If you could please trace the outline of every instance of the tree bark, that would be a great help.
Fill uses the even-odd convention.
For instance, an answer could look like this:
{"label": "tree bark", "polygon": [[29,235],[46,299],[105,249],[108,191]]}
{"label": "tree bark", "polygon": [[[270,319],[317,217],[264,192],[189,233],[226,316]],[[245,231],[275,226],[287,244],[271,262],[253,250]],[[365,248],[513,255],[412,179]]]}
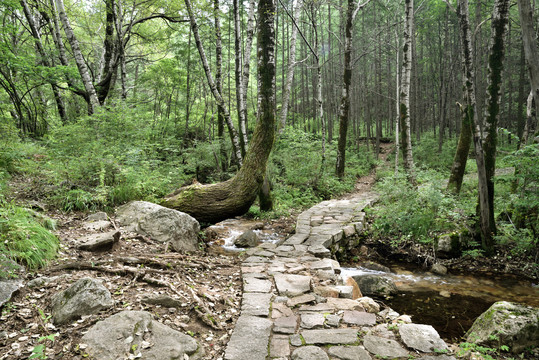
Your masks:
{"label": "tree bark", "polygon": [[533,14],[532,8],[529,0],[518,0],[519,13],[521,22],[521,27],[523,44],[526,61],[529,73],[532,92],[536,108],[536,113],[539,114],[539,52],[535,33],[534,29]]}
{"label": "tree bark", "polygon": [[470,113],[467,109],[467,105],[465,106],[458,104],[461,111],[461,130],[455,155],[447,187],[447,189],[457,194],[460,193],[461,188],[471,143],[472,139],[472,134],[473,118],[470,118]]}
{"label": "tree bark", "polygon": [[[497,130],[500,113],[500,91],[502,82],[503,66],[503,61],[505,53],[505,37],[509,16],[510,0],[496,0],[492,17],[491,24],[492,29],[488,62],[488,79],[485,112],[485,126],[484,131],[485,139],[484,143],[485,167],[487,182],[489,211],[490,221],[490,232],[495,235],[496,229],[494,215],[494,182],[497,142]],[[489,237],[485,249],[492,254],[494,243],[492,237]]]}
{"label": "tree bark", "polygon": [[[259,18],[257,55],[258,63],[258,105],[258,119],[244,163],[237,175],[225,182],[208,185],[194,185],[180,189],[166,197],[163,201],[163,205],[183,211],[203,222],[214,222],[245,213],[253,203],[264,180],[267,162],[273,145],[276,119],[275,110],[275,40],[274,23],[275,5],[273,0],[259,0],[258,13]],[[189,1],[185,0],[192,22],[193,31],[197,43],[200,43]]]}
{"label": "tree bark", "polygon": [[[214,14],[215,36],[215,56],[216,54],[215,63],[215,84],[218,92],[223,96],[222,64],[222,41],[220,19],[219,0],[214,0]],[[227,159],[226,146],[224,138],[225,117],[224,112],[224,100],[223,103],[217,103],[217,126],[218,130],[217,135],[220,146],[221,167],[221,171],[227,171]]]}
{"label": "tree bark", "polygon": [[478,114],[475,93],[475,81],[474,66],[473,47],[471,37],[469,18],[468,0],[458,0],[457,14],[459,18],[464,66],[464,79],[467,116],[471,119],[473,118],[473,138],[478,176],[479,210],[482,243],[484,250],[492,241],[492,236],[490,222],[490,209],[488,205],[488,193],[483,146],[483,140],[481,130],[481,121]]}
{"label": "tree bark", "polygon": [[[289,54],[287,70],[281,110],[279,125],[279,133],[283,132],[286,126],[290,95],[294,78],[294,71],[296,64],[296,46],[298,27],[293,25],[291,34],[290,39]],[[297,19],[300,13],[302,5],[301,0],[295,0],[294,2],[293,15],[294,19]]]}
{"label": "tree bark", "polygon": [[185,0],[185,2],[188,13],[193,34],[207,80],[209,87],[216,102],[223,110],[224,116],[231,135],[233,150],[240,166],[242,166],[243,160],[240,147],[238,134],[231,120],[230,114],[227,108],[221,92],[220,93],[212,76],[206,54],[201,41],[198,30],[198,26],[192,9],[190,0]]}
{"label": "tree bark", "polygon": [[413,8],[413,0],[405,0],[406,8],[406,24],[404,30],[403,70],[403,75],[401,80],[400,101],[400,115],[401,145],[403,156],[403,163],[409,182],[414,185],[416,184],[416,179],[413,159],[411,139],[410,118],[410,85],[412,61],[412,36],[414,11]]}
{"label": "tree bark", "polygon": [[239,6],[239,0],[233,0],[234,20],[234,30],[235,38],[234,36],[235,59],[235,74],[236,96],[238,119],[239,123],[240,143],[242,154],[244,157],[248,143],[245,125],[247,120],[243,117],[247,114],[241,110],[245,108],[243,95],[244,91],[243,86],[243,74],[241,66],[242,57],[241,44],[241,30]]}
{"label": "tree bark", "polygon": [[[63,0],[56,0],[56,3],[59,17],[64,27],[64,31],[72,49],[75,61],[85,89],[87,94],[88,112],[90,114],[94,113],[95,109],[100,106],[96,91],[91,78],[78,42],[65,11]],[[59,40],[61,43],[61,38]]]}
{"label": "tree bark", "polygon": [[245,150],[247,151],[248,124],[247,97],[250,74],[250,66],[252,45],[255,27],[255,11],[256,7],[255,0],[250,0],[249,5],[248,20],[243,58],[242,91],[243,91],[242,96],[243,99],[242,104],[243,108],[241,110],[242,114],[241,119],[245,122],[240,125],[242,128],[244,138],[244,142],[246,146]]}

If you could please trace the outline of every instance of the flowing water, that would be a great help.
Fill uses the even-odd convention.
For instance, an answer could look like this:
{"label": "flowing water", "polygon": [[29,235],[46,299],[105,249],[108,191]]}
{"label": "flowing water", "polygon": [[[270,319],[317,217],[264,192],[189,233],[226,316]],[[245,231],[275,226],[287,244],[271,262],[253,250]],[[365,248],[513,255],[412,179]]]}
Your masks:
{"label": "flowing water", "polygon": [[390,298],[384,299],[379,299],[399,313],[411,315],[414,322],[432,325],[445,339],[452,340],[460,338],[471,326],[476,318],[496,301],[511,301],[539,307],[539,288],[530,282],[508,275],[501,276],[481,277],[466,275],[450,275],[440,276],[425,272],[413,271],[397,266],[392,266],[392,273],[371,270],[363,268],[342,268],[342,277],[349,277],[354,275],[371,274],[388,278],[394,282],[398,289],[398,294]]}

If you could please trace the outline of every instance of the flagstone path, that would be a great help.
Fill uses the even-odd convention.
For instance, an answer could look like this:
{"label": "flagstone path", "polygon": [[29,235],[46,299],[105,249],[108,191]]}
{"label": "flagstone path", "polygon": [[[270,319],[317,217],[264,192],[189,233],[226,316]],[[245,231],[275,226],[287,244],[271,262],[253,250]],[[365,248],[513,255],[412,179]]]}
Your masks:
{"label": "flagstone path", "polygon": [[404,358],[448,360],[455,357],[439,353],[448,352],[448,346],[431,326],[411,324],[408,316],[401,316],[390,309],[380,310],[379,305],[371,299],[360,295],[356,282],[344,283],[340,273],[340,264],[332,258],[336,252],[345,251],[356,244],[357,239],[355,235],[363,231],[365,215],[363,210],[375,201],[376,195],[369,191],[348,199],[324,201],[305,211],[298,217],[295,234],[279,245],[265,243],[248,251],[248,257],[242,262],[243,294],[241,311],[225,353],[224,360],[264,360],[268,359],[317,360],[329,359],[362,360],[385,358]]}

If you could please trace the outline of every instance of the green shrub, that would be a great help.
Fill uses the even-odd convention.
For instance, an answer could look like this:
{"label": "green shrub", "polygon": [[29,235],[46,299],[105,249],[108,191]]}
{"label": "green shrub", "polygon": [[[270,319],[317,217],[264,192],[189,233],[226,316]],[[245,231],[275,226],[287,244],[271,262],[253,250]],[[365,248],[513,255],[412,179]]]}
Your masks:
{"label": "green shrub", "polygon": [[36,217],[32,211],[11,204],[4,201],[0,201],[0,253],[4,254],[16,261],[23,264],[29,269],[34,270],[39,268],[55,257],[59,246],[59,242],[56,236],[51,233],[44,225],[51,227],[51,222],[40,223],[43,219]]}

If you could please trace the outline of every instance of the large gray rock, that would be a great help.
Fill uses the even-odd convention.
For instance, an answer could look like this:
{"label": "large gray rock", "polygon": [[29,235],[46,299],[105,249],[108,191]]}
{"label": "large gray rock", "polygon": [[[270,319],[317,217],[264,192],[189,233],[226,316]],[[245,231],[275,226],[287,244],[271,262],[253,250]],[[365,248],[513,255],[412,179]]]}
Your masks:
{"label": "large gray rock", "polygon": [[393,294],[397,293],[397,288],[395,284],[389,279],[380,276],[374,275],[356,275],[352,277],[357,283],[363,295],[366,296],[376,295],[381,296],[393,295]]}
{"label": "large gray rock", "polygon": [[105,288],[100,280],[89,278],[82,278],[76,282],[69,288],[55,295],[52,300],[52,316],[55,324],[64,324],[77,319],[84,315],[94,314],[105,308],[113,306],[114,302],[109,291]]}
{"label": "large gray rock", "polygon": [[275,274],[274,278],[277,289],[280,295],[289,296],[295,296],[300,295],[309,291],[311,287],[311,277],[309,276],[289,274]]}
{"label": "large gray rock", "polygon": [[444,340],[441,339],[437,331],[431,325],[413,324],[403,324],[399,326],[399,333],[403,342],[409,347],[424,352],[432,352],[436,350],[447,350],[448,348]]}
{"label": "large gray rock", "polygon": [[260,239],[258,235],[252,230],[248,230],[243,233],[236,239],[234,241],[235,246],[238,247],[244,248],[255,247],[260,243]]}
{"label": "large gray rock", "polygon": [[82,342],[88,345],[85,351],[93,358],[103,360],[112,360],[128,358],[130,354],[135,358],[150,360],[167,360],[186,359],[193,360],[202,358],[203,351],[200,345],[191,337],[170,328],[154,320],[149,312],[139,311],[123,311],[95,324],[82,338]]}
{"label": "large gray rock", "polygon": [[148,202],[140,201],[134,201],[122,206],[117,209],[117,219],[122,226],[131,227],[138,233],[164,243],[170,243],[173,249],[179,252],[187,251],[192,252],[198,250],[198,234],[200,226],[197,220],[185,213]]}
{"label": "large gray rock", "polygon": [[467,341],[483,345],[498,347],[501,345],[508,345],[513,353],[518,353],[529,346],[536,347],[539,343],[539,308],[531,307],[519,304],[502,301],[495,303],[486,311],[477,318],[472,326],[467,333]]}
{"label": "large gray rock", "polygon": [[318,347],[314,346],[305,346],[296,349],[292,354],[292,360],[329,360],[328,356],[323,350]]}

